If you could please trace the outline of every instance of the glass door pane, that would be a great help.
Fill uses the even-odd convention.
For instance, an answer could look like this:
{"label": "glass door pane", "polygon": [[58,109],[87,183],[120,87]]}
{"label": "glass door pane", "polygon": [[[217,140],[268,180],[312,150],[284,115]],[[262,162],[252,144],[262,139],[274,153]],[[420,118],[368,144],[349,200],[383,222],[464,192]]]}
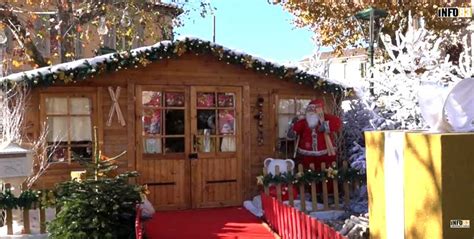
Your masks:
{"label": "glass door pane", "polygon": [[156,91],[149,90],[141,92],[142,96],[142,102],[143,114],[142,119],[143,151],[146,154],[184,153],[185,151],[185,95],[184,91],[166,91],[168,90]]}

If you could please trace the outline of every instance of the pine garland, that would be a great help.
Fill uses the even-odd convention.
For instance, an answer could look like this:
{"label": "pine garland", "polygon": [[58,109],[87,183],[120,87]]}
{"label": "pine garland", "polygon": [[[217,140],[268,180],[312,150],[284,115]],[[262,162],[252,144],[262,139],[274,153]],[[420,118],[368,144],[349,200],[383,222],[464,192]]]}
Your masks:
{"label": "pine garland", "polygon": [[39,199],[37,192],[30,190],[26,190],[21,193],[17,200],[17,204],[19,208],[26,209],[31,209],[38,201],[38,197]]}
{"label": "pine garland", "polygon": [[4,192],[0,192],[0,209],[14,209],[18,208],[18,198],[16,198],[13,194],[10,189],[7,188]]}
{"label": "pine garland", "polygon": [[[72,68],[62,69],[51,70],[51,66],[45,74],[38,71],[32,73],[24,72],[22,78],[23,81],[32,86],[49,86],[58,83],[73,83],[91,78],[105,72],[112,72],[132,68],[137,68],[159,60],[177,58],[187,53],[198,55],[211,55],[228,64],[240,65],[244,67],[266,75],[276,75],[280,80],[290,81],[298,84],[311,86],[312,88],[321,90],[328,93],[339,94],[351,94],[350,90],[346,89],[339,85],[331,83],[318,76],[310,74],[293,67],[287,67],[278,65],[258,59],[250,55],[239,53],[208,41],[186,38],[182,40],[171,42],[162,42],[143,51],[128,51],[109,54],[103,61],[92,64],[86,60],[81,64]],[[15,85],[18,80],[7,77],[0,80],[10,86]]]}
{"label": "pine garland", "polygon": [[366,183],[366,175],[359,172],[358,170],[350,168],[346,170],[337,170],[333,168],[330,168],[322,171],[318,171],[309,169],[304,170],[303,172],[299,172],[295,174],[290,172],[286,172],[279,175],[272,175],[271,173],[264,176],[263,175],[258,177],[258,184],[266,186],[273,184],[293,184],[297,185],[302,184],[310,184],[314,182],[318,183],[333,179],[342,182],[353,182],[358,181],[362,183]]}
{"label": "pine garland", "polygon": [[10,189],[6,189],[4,192],[0,192],[0,209],[34,209],[38,203],[43,207],[55,206],[54,195],[53,191],[49,190],[40,191],[28,190],[24,191],[17,197],[12,193]]}

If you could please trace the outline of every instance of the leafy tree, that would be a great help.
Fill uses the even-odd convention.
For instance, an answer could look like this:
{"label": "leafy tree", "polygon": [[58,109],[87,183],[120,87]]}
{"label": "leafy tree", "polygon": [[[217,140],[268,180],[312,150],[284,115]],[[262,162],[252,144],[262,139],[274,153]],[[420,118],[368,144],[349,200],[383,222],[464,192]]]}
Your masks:
{"label": "leafy tree", "polygon": [[[423,17],[427,29],[432,30],[439,35],[449,32],[455,32],[467,26],[471,19],[463,19],[441,18],[437,16],[437,8],[447,6],[470,7],[469,2],[457,0],[453,1],[446,1],[440,0],[430,1],[398,0],[382,1],[378,0],[372,1],[361,1],[355,0],[344,1],[338,0],[334,1],[320,0],[309,1],[303,0],[275,0],[271,3],[281,5],[296,17],[295,24],[300,27],[309,27],[315,31],[321,39],[322,45],[335,47],[336,53],[341,54],[344,49],[350,46],[359,46],[364,35],[367,36],[368,32],[363,33],[357,21],[354,17],[356,13],[370,6],[387,11],[388,15],[383,22],[383,32],[393,37],[400,26],[405,26],[407,22],[409,12],[418,17]],[[369,24],[366,22],[360,22],[361,24]],[[363,29],[368,29],[368,27],[363,27]]]}
{"label": "leafy tree", "polygon": [[[168,4],[153,0],[5,0],[0,2],[0,31],[6,29],[12,34],[18,46],[26,56],[25,62],[19,62],[12,64],[19,66],[29,62],[33,67],[40,67],[52,64],[52,60],[42,54],[34,42],[49,37],[49,32],[56,32],[53,40],[59,47],[56,57],[62,62],[66,62],[75,59],[74,46],[76,37],[90,44],[89,35],[97,35],[97,30],[103,22],[108,29],[115,29],[116,35],[126,42],[117,42],[118,50],[126,50],[131,48],[132,42],[137,40],[141,41],[148,40],[158,41],[171,38],[172,34],[169,24],[171,18],[175,26],[182,26],[185,19],[189,18],[191,12],[199,11],[203,17],[211,10],[211,5],[203,0],[190,1],[186,0],[170,0]],[[37,18],[48,24],[37,29],[34,25]],[[145,35],[139,40],[138,31],[143,31]]]}

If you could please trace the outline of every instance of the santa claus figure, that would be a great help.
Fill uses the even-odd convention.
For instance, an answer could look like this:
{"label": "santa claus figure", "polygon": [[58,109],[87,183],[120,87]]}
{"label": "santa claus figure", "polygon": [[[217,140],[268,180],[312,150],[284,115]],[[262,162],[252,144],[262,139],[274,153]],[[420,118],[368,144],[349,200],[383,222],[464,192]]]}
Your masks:
{"label": "santa claus figure", "polygon": [[341,127],[341,120],[336,116],[324,113],[324,102],[318,98],[310,102],[307,107],[305,113],[305,118],[296,121],[290,128],[287,135],[291,138],[296,138],[297,148],[296,146],[297,159],[305,168],[309,168],[310,163],[314,163],[317,170],[320,170],[322,162],[326,163],[326,167],[330,167],[332,163],[336,161],[335,148],[336,150],[333,133],[339,131]]}

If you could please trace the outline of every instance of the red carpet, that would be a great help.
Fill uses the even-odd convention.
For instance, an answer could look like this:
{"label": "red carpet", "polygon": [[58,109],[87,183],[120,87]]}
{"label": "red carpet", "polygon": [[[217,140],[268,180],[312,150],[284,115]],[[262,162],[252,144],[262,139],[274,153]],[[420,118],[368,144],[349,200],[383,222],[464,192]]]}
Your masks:
{"label": "red carpet", "polygon": [[275,238],[273,234],[260,220],[243,208],[233,208],[204,209],[180,211],[157,212],[152,219],[146,222],[145,229],[147,238],[154,239],[188,239],[186,238],[199,239],[225,238],[227,239],[271,239]]}

